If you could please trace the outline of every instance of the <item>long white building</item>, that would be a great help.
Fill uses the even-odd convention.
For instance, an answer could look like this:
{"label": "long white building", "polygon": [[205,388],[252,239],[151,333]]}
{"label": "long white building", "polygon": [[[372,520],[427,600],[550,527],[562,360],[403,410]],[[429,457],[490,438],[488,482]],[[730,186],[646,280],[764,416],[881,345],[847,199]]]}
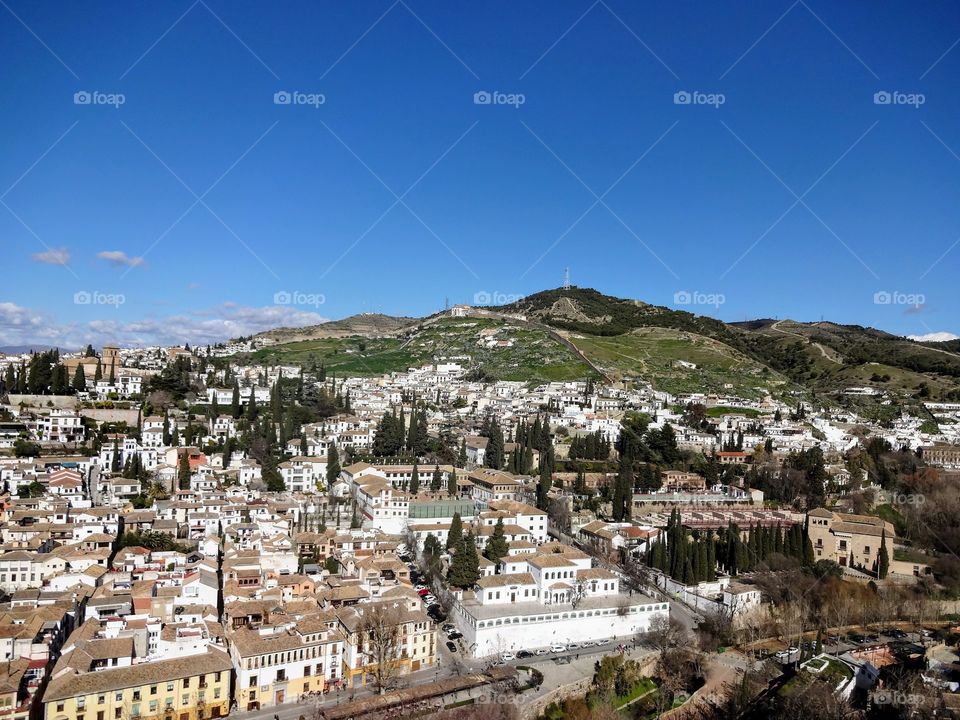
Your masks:
{"label": "long white building", "polygon": [[464,635],[464,641],[474,658],[559,644],[607,639],[625,639],[649,630],[653,618],[669,615],[669,605],[638,593],[628,595],[620,591],[619,576],[605,569],[592,567],[591,557],[572,547],[558,543],[540,545],[536,552],[506,558],[501,565],[502,574],[481,577],[473,588],[462,593],[451,614]]}

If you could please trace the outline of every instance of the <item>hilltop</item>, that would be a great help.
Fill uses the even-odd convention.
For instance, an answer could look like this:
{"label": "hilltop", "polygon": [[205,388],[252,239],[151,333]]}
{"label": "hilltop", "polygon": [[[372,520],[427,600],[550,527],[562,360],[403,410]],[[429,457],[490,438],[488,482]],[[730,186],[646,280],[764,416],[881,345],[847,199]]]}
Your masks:
{"label": "hilltop", "polygon": [[425,318],[361,315],[305,328],[283,328],[262,334],[275,342],[250,356],[251,362],[322,362],[339,372],[374,375],[454,356],[487,378],[535,381],[603,377],[615,382],[646,381],[669,392],[734,392],[753,397],[771,393],[780,395],[802,391],[830,392],[853,386],[871,385],[898,395],[950,399],[960,398],[960,355],[957,341],[941,343],[917,342],[869,327],[832,323],[766,319],[727,323],[715,318],[635,300],[609,296],[592,289],[572,287],[538,292],[508,305],[467,309],[467,317],[454,318],[442,313]]}
{"label": "hilltop", "polygon": [[411,317],[398,317],[375,313],[362,313],[345,318],[316,325],[294,328],[278,328],[261,333],[258,337],[269,338],[279,343],[328,338],[341,338],[353,336],[359,336],[375,338],[392,336],[402,330],[418,323],[420,319]]}

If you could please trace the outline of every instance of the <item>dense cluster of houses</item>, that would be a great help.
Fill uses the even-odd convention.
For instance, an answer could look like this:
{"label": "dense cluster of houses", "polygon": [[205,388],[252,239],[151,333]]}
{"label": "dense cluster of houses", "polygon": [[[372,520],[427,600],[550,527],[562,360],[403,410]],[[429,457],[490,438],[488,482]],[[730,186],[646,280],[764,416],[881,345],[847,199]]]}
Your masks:
{"label": "dense cluster of houses", "polygon": [[[349,411],[296,428],[276,469],[285,489],[268,493],[260,463],[241,450],[220,451],[242,431],[229,406],[270,402],[278,380],[300,376],[300,367],[230,365],[229,384],[220,368],[194,403],[210,411],[204,431],[185,440],[191,421],[182,411],[143,415],[139,403],[151,375],[191,352],[181,348],[122,349],[106,346],[100,356],[64,356],[66,365],[89,376],[88,389],[69,398],[8,397],[0,427],[0,450],[29,439],[40,452],[0,457],[0,649],[8,663],[0,669],[0,713],[27,720],[40,687],[46,720],[112,720],[145,717],[198,720],[287,703],[305,694],[376,683],[379,662],[370,646],[370,626],[387,616],[403,641],[389,661],[401,675],[436,668],[443,643],[409,562],[433,536],[444,551],[454,524],[483,551],[494,532],[501,533],[509,550],[497,563],[480,557],[478,581],[470,588],[443,588],[450,619],[462,634],[461,651],[476,658],[559,643],[584,643],[636,635],[670,612],[662,597],[628,591],[613,564],[628,556],[642,556],[663,534],[676,507],[683,527],[693,530],[807,525],[817,558],[856,568],[875,566],[882,539],[897,541],[891,525],[877,519],[818,509],[806,514],[764,508],[763,492],[736,484],[712,484],[695,472],[666,470],[659,488],[635,493],[629,502],[634,520],[610,522],[608,512],[573,511],[573,481],[592,489],[612,481],[611,473],[557,474],[549,500],[568,511],[561,528],[537,504],[538,478],[485,467],[488,439],[479,434],[483,418],[495,417],[507,437],[506,455],[517,449],[510,439],[518,424],[541,416],[553,434],[557,456],[564,457],[571,437],[593,434],[615,444],[625,411],[646,413],[653,428],[672,427],[680,447],[713,456],[722,466],[748,463],[760,447],[782,454],[816,447],[840,454],[859,441],[853,430],[864,421],[850,413],[791,419],[794,408],[778,401],[701,395],[672,396],[651,388],[625,389],[581,383],[471,382],[456,359],[377,377],[341,379],[337,389],[350,397]],[[378,420],[393,407],[406,411],[416,397],[432,400],[425,412],[429,435],[451,434],[466,462],[417,465],[382,462],[370,456]],[[687,588],[661,577],[661,591],[700,610],[721,606],[746,613],[762,602],[757,588],[727,577]],[[877,434],[922,450],[931,463],[960,468],[960,451],[948,435],[926,433],[906,419]],[[332,478],[327,468],[334,447],[342,460],[358,453],[372,462],[347,462]],[[694,428],[684,415],[691,404],[716,409]],[[251,348],[248,340],[212,349],[209,355],[227,357]],[[927,566],[892,562],[891,571],[906,576],[929,573]],[[840,486],[857,480],[840,465],[831,474]],[[95,452],[85,441],[106,423]],[[960,407],[932,408],[942,417],[960,413]],[[109,368],[108,378],[92,382],[98,367]]]}

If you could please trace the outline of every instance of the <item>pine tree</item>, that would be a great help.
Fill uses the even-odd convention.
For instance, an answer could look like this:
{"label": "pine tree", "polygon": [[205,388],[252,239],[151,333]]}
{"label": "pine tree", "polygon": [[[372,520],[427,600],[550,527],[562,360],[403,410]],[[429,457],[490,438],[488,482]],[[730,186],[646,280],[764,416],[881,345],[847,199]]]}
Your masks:
{"label": "pine tree", "polygon": [[484,556],[496,565],[509,554],[509,545],[505,537],[504,526],[502,518],[498,518],[492,534],[485,545]]}
{"label": "pine tree", "polygon": [[448,550],[452,548],[459,548],[463,538],[462,523],[461,517],[459,513],[455,513],[452,519],[446,543],[446,547]]}

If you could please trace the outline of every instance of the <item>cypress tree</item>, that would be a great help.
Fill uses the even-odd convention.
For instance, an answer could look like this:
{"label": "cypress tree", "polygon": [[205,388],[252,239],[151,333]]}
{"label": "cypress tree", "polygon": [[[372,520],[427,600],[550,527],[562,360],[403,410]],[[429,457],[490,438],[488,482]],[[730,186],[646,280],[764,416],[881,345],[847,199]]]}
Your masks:
{"label": "cypress tree", "polygon": [[231,414],[234,419],[239,419],[241,414],[240,392],[238,382],[235,378],[233,386],[233,390],[231,404]]}
{"label": "cypress tree", "polygon": [[410,480],[409,491],[412,495],[416,495],[418,493],[420,484],[419,479],[418,466],[416,461],[414,461]]}
{"label": "cypress tree", "polygon": [[448,483],[447,492],[450,497],[456,497],[458,494],[458,489],[456,469],[452,467],[448,475]]}
{"label": "cypress tree", "polygon": [[461,517],[459,513],[455,513],[452,519],[450,528],[448,532],[448,537],[446,543],[446,547],[448,550],[452,548],[459,548],[463,538]]}
{"label": "cypress tree", "polygon": [[327,456],[326,479],[328,491],[335,484],[341,472],[341,466],[339,460],[339,455],[338,450],[335,444],[331,443],[329,447]]}
{"label": "cypress tree", "polygon": [[466,589],[472,587],[480,577],[479,564],[479,559],[473,534],[467,533],[463,538],[452,561],[448,575],[448,581],[454,586]]}
{"label": "cypress tree", "polygon": [[180,456],[179,468],[178,472],[179,488],[185,490],[190,488],[191,471],[189,465],[189,454],[185,447]]}
{"label": "cypress tree", "polygon": [[484,553],[485,557],[496,565],[499,564],[500,560],[508,555],[509,551],[509,545],[505,537],[504,527],[502,518],[498,518],[492,534],[486,544]]}
{"label": "cypress tree", "polygon": [[887,577],[889,570],[889,558],[886,539],[885,528],[882,532],[881,541],[878,558],[878,567],[877,574],[879,579],[884,579]]}
{"label": "cypress tree", "polygon": [[438,464],[436,464],[431,481],[431,492],[439,492],[441,488],[443,483],[442,478],[442,474]]}

